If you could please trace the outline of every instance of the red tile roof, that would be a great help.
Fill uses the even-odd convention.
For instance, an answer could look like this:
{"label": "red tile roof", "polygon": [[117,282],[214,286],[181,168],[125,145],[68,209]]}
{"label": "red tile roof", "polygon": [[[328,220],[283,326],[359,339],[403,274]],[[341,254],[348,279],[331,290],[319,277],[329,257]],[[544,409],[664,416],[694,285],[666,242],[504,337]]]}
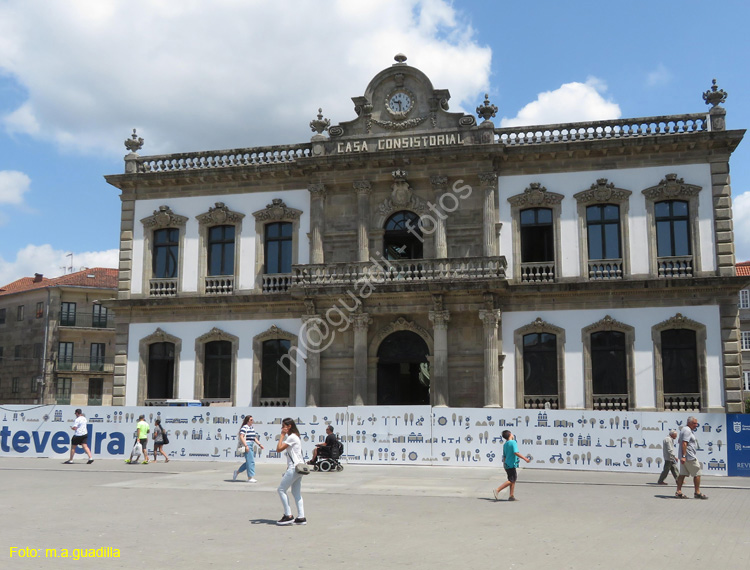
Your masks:
{"label": "red tile roof", "polygon": [[104,288],[116,289],[118,281],[118,270],[109,268],[92,268],[50,279],[42,277],[38,280],[33,277],[24,277],[0,288],[0,296],[48,287],[70,286],[81,287]]}
{"label": "red tile roof", "polygon": [[737,276],[750,276],[750,260],[745,262],[740,262],[736,264],[736,272]]}

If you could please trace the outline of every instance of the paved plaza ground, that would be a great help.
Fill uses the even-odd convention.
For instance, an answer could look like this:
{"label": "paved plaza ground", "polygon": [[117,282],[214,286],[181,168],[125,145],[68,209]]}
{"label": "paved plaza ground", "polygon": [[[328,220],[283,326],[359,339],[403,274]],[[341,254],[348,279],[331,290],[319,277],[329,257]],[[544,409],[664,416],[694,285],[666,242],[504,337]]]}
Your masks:
{"label": "paved plaza ground", "polygon": [[[316,568],[493,568],[503,569],[676,568],[691,561],[699,567],[750,569],[750,478],[703,477],[703,490],[710,500],[674,500],[674,486],[656,486],[654,475],[521,469],[516,494],[518,502],[494,501],[490,490],[505,479],[500,469],[349,465],[340,473],[313,473],[303,480],[307,526],[277,527],[274,522],[283,514],[276,490],[283,468],[277,465],[258,465],[258,484],[232,480],[233,463],[172,461],[168,464],[126,465],[121,461],[97,460],[90,466],[80,459],[73,465],[63,465],[60,459],[1,458],[0,531],[5,552],[0,553],[0,568],[25,568],[222,568],[267,569]],[[74,549],[98,549],[101,554],[119,549],[120,557],[73,560]],[[19,558],[17,548],[39,548],[37,558]],[[67,547],[70,559],[45,557],[46,549],[56,549],[58,555]]]}

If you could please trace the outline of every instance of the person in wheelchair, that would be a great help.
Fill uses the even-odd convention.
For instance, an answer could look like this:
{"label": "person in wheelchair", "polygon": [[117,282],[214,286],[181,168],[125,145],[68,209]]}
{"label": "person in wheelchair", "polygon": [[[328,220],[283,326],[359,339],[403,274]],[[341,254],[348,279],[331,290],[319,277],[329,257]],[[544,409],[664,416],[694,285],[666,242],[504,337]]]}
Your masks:
{"label": "person in wheelchair", "polygon": [[324,442],[316,445],[313,451],[312,459],[307,463],[310,465],[315,465],[319,458],[332,458],[334,454],[334,450],[337,446],[337,440],[332,426],[328,425],[326,429],[327,436]]}

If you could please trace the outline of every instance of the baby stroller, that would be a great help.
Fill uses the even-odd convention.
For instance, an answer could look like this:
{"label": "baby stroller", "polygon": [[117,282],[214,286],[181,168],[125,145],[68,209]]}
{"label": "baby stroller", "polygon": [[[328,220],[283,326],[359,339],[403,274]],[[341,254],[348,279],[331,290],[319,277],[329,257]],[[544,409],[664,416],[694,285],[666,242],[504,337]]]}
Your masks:
{"label": "baby stroller", "polygon": [[313,467],[315,471],[329,472],[334,471],[342,471],[344,467],[339,460],[343,453],[344,449],[341,441],[337,440],[335,445],[332,447],[330,456],[324,456],[318,455],[317,459]]}

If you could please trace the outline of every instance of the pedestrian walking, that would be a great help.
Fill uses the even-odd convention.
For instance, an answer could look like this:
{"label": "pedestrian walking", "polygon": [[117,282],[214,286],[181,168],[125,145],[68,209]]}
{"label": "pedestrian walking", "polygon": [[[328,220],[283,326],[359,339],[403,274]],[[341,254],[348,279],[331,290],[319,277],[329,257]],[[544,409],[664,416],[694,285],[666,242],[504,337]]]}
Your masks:
{"label": "pedestrian walking", "polygon": [[148,450],[147,446],[148,438],[148,434],[150,430],[150,426],[145,420],[145,415],[141,414],[139,417],[139,420],[136,426],[137,432],[137,437],[142,446],[142,451],[144,459],[143,464],[149,464],[148,455]]}
{"label": "pedestrian walking", "polygon": [[697,439],[694,433],[698,426],[698,421],[695,417],[691,416],[687,418],[687,425],[680,430],[678,441],[678,457],[680,464],[680,469],[677,483],[676,498],[684,499],[689,498],[681,492],[685,477],[689,476],[693,478],[694,488],[694,498],[699,499],[708,499],[708,497],[700,491],[700,482],[702,474],[702,466],[697,457],[697,448],[698,444]]}
{"label": "pedestrian walking", "polygon": [[[284,513],[281,519],[277,521],[277,525],[288,525],[292,524],[305,525],[306,521],[301,493],[301,482],[303,475],[294,468],[298,464],[304,464],[301,448],[301,440],[297,426],[292,418],[285,418],[282,422],[281,432],[277,448],[278,453],[285,452],[287,463],[287,469],[283,475],[279,486],[277,490],[281,499]],[[293,518],[287,491],[290,487],[293,496],[296,502],[298,516]]]}
{"label": "pedestrian walking", "polygon": [[494,496],[496,501],[499,500],[499,493],[507,487],[511,487],[510,488],[508,501],[517,501],[514,494],[517,477],[517,469],[519,465],[519,458],[530,463],[530,458],[521,454],[518,450],[517,442],[510,430],[504,430],[501,435],[506,441],[503,447],[503,463],[507,476],[508,480],[493,491]]}
{"label": "pedestrian walking", "polygon": [[254,421],[252,416],[248,415],[244,419],[238,435],[240,442],[238,449],[242,448],[245,461],[240,467],[233,472],[233,480],[236,480],[239,474],[246,471],[247,473],[247,481],[251,483],[257,483],[255,476],[254,444],[257,444],[262,450],[264,447],[261,443],[253,425]]}
{"label": "pedestrian walking", "polygon": [[678,475],[677,466],[678,460],[675,448],[675,440],[677,437],[677,430],[671,429],[663,442],[663,451],[664,467],[659,477],[658,482],[659,485],[667,485],[665,480],[669,473],[671,472],[676,482]]}
{"label": "pedestrian walking", "polygon": [[165,462],[169,462],[169,457],[163,452],[163,446],[168,442],[165,442],[166,433],[164,429],[161,425],[161,420],[156,418],[154,431],[152,434],[154,445],[153,453],[154,457],[153,461],[157,463],[157,452],[162,454],[161,455],[165,458]]}
{"label": "pedestrian walking", "polygon": [[87,426],[87,419],[83,414],[81,409],[76,409],[74,413],[76,417],[74,424],[71,428],[75,433],[71,439],[70,454],[69,460],[64,462],[66,464],[72,464],[74,455],[78,446],[82,446],[88,457],[87,464],[92,464],[94,461],[90,450],[87,444],[88,433]]}

